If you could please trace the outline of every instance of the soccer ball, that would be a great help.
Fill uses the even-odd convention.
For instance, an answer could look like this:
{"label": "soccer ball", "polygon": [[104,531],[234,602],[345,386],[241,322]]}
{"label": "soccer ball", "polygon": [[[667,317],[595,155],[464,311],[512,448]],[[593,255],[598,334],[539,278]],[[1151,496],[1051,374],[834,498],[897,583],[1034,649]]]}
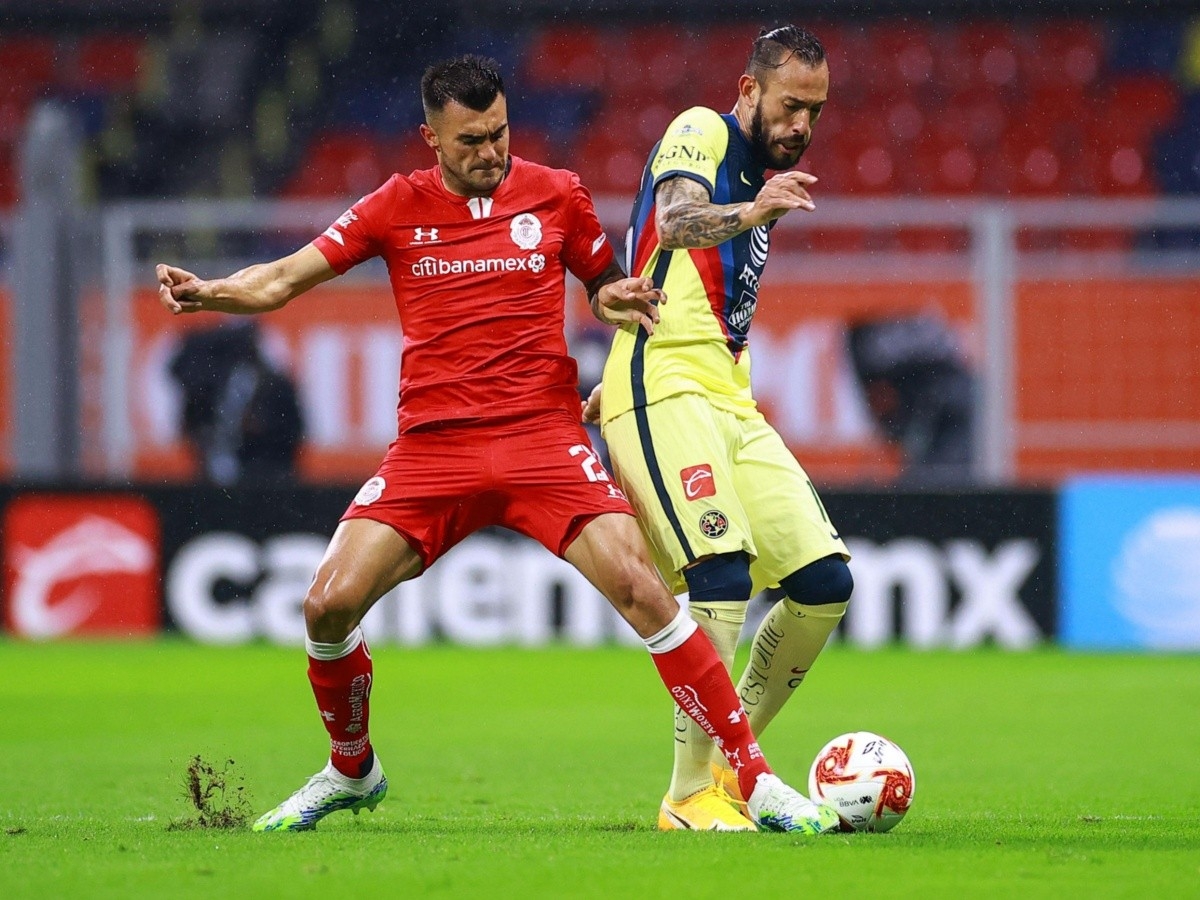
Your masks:
{"label": "soccer ball", "polygon": [[809,775],[809,795],[815,802],[828,804],[839,813],[842,831],[885,832],[895,827],[903,819],[912,801],[915,785],[915,775],[906,754],[892,741],[872,732],[853,732],[836,737],[823,747],[812,764]]}

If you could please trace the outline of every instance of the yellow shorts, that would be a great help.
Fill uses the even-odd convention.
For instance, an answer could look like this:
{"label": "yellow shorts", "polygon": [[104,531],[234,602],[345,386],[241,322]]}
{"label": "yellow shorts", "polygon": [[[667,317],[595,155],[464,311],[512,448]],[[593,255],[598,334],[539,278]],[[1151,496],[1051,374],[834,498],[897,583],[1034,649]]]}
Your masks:
{"label": "yellow shorts", "polygon": [[700,394],[681,394],[626,413],[610,421],[604,429],[614,473],[633,504],[659,570],[676,594],[688,589],[681,570],[700,557],[745,550],[752,559],[751,571],[755,591],[778,585],[780,580],[803,566],[832,554],[850,558],[810,479],[774,429],[758,414],[746,419],[715,408]]}

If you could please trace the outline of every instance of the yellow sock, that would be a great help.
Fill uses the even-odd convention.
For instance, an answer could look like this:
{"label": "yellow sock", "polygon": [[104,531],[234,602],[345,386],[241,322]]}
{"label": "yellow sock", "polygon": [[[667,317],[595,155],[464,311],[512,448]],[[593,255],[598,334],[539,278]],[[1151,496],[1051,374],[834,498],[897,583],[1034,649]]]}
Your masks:
{"label": "yellow sock", "polygon": [[803,605],[786,598],[777,603],[762,621],[751,647],[750,658],[738,684],[739,693],[755,735],[759,737],[803,680],[846,610],[847,602],[816,605]]}
{"label": "yellow sock", "polygon": [[[713,781],[711,768],[714,746],[712,739],[686,714],[676,707],[674,726],[674,760],[668,795],[676,803],[711,785]],[[727,670],[731,669],[747,608],[747,602],[705,602],[698,604],[690,604],[690,611],[700,628],[708,635]]]}

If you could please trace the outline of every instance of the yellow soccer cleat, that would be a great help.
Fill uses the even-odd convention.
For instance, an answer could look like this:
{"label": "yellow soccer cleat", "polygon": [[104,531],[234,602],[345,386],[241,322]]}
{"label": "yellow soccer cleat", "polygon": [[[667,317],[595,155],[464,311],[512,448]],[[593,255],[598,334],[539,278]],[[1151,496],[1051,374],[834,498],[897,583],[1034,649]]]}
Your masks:
{"label": "yellow soccer cleat", "polygon": [[749,818],[749,813],[746,802],[742,796],[739,783],[736,775],[731,769],[712,763],[711,768],[715,787],[725,795],[726,801],[734,806],[744,817]]}
{"label": "yellow soccer cleat", "polygon": [[662,831],[681,830],[716,831],[757,831],[755,824],[732,806],[727,795],[714,784],[678,802],[672,801],[669,796],[664,797],[658,817],[658,829]]}

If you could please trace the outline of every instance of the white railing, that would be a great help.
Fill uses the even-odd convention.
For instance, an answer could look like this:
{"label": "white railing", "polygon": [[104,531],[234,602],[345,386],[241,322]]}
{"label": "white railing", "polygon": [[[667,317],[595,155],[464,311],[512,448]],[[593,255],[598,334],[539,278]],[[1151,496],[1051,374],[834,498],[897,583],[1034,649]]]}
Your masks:
{"label": "white railing", "polygon": [[[960,199],[841,199],[819,199],[816,214],[787,216],[777,225],[777,234],[844,229],[900,230],[926,228],[960,229],[969,236],[963,252],[777,253],[767,267],[767,282],[798,273],[819,273],[822,279],[845,278],[903,284],[914,277],[952,277],[971,283],[977,331],[981,338],[981,414],[978,418],[979,480],[993,484],[1012,480],[1015,451],[1018,439],[1048,448],[1097,437],[1097,428],[1127,442],[1146,435],[1128,423],[1090,423],[1079,429],[1060,423],[1028,423],[1018,436],[1014,414],[1014,311],[1018,277],[1084,277],[1093,273],[1200,272],[1200,253],[1143,253],[1126,250],[1019,252],[1017,236],[1021,232],[1069,229],[1102,231],[1157,228],[1200,229],[1200,201],[1176,199],[1126,200],[1021,200],[1001,202]],[[103,210],[104,335],[103,360],[103,466],[108,476],[127,475],[134,450],[130,406],[131,298],[136,287],[153,285],[152,260],[138,258],[138,239],[146,235],[211,231],[244,232],[293,237],[296,247],[322,231],[344,208],[345,202],[228,202],[156,201],[115,204]],[[600,197],[596,205],[609,234],[624,235],[629,213],[628,199]],[[1200,447],[1200,422],[1167,422],[1162,432],[1170,445]],[[382,268],[361,276],[383,280]],[[197,260],[180,259],[179,265],[199,265]]]}

